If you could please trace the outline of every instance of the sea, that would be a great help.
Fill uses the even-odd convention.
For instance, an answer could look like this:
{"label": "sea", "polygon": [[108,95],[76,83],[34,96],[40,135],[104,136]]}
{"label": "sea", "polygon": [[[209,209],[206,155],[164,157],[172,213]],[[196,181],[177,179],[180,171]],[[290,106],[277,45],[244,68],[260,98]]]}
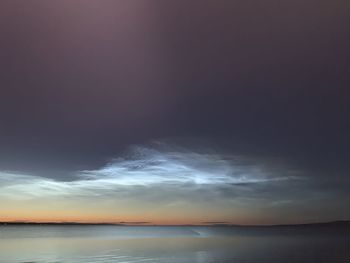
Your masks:
{"label": "sea", "polygon": [[350,262],[350,240],[349,231],[335,231],[327,229],[302,230],[273,228],[266,228],[262,229],[220,226],[152,226],[74,225],[1,225],[0,230],[0,263],[97,263],[101,262],[136,263],[158,262],[163,263],[270,263],[278,262],[289,263],[323,263]]}

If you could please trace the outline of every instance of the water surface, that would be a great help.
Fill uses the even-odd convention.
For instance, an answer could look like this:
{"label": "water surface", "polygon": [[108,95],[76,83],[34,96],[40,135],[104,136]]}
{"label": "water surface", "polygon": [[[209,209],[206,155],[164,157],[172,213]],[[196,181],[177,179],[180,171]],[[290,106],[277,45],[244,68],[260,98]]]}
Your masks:
{"label": "water surface", "polygon": [[278,231],[271,229],[262,231],[253,229],[249,230],[231,227],[191,227],[115,226],[0,226],[0,263],[57,263],[70,262],[74,263],[111,262],[127,263],[138,262],[191,263],[210,263],[257,262],[261,263],[282,262],[288,263],[333,262],[350,262],[350,237],[345,233],[338,232],[334,234],[328,231],[313,233],[309,231]]}

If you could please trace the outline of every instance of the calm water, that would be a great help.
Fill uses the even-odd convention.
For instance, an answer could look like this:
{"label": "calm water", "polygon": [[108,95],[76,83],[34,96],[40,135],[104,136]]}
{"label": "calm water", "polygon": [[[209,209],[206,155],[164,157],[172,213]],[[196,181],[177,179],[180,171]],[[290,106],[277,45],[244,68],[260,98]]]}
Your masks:
{"label": "calm water", "polygon": [[296,262],[300,263],[321,262],[350,262],[350,237],[345,233],[330,234],[329,232],[316,234],[312,233],[281,233],[277,231],[252,231],[238,230],[234,228],[220,227],[139,227],[114,226],[0,226],[0,263],[7,263],[47,263],[70,262],[74,263],[111,262],[129,263],[136,262],[195,263],[217,263],[284,262],[289,263]]}

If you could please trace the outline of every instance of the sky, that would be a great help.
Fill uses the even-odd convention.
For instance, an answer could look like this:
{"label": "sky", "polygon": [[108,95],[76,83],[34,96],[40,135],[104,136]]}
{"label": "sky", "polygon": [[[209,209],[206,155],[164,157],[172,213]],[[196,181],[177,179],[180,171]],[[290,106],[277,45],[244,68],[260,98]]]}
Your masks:
{"label": "sky", "polygon": [[214,0],[141,1],[101,0],[52,1],[40,0],[1,0],[0,8],[0,221],[39,221],[114,222],[164,224],[202,224],[221,223],[244,224],[271,224],[313,222],[350,219],[350,117],[350,67],[349,0],[264,0]]}

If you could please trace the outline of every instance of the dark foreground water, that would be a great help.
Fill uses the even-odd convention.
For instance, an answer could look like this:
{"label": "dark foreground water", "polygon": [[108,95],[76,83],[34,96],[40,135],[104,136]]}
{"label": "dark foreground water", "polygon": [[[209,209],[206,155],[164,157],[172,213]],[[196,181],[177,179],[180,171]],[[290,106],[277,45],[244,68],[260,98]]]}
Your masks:
{"label": "dark foreground water", "polygon": [[0,263],[7,263],[52,263],[65,262],[80,263],[117,262],[121,263],[142,262],[187,263],[247,263],[254,262],[265,263],[282,262],[286,263],[337,262],[350,262],[350,238],[347,232],[339,231],[333,232],[328,230],[304,231],[269,229],[261,231],[252,229],[248,230],[231,227],[138,227],[116,226],[0,226]]}

